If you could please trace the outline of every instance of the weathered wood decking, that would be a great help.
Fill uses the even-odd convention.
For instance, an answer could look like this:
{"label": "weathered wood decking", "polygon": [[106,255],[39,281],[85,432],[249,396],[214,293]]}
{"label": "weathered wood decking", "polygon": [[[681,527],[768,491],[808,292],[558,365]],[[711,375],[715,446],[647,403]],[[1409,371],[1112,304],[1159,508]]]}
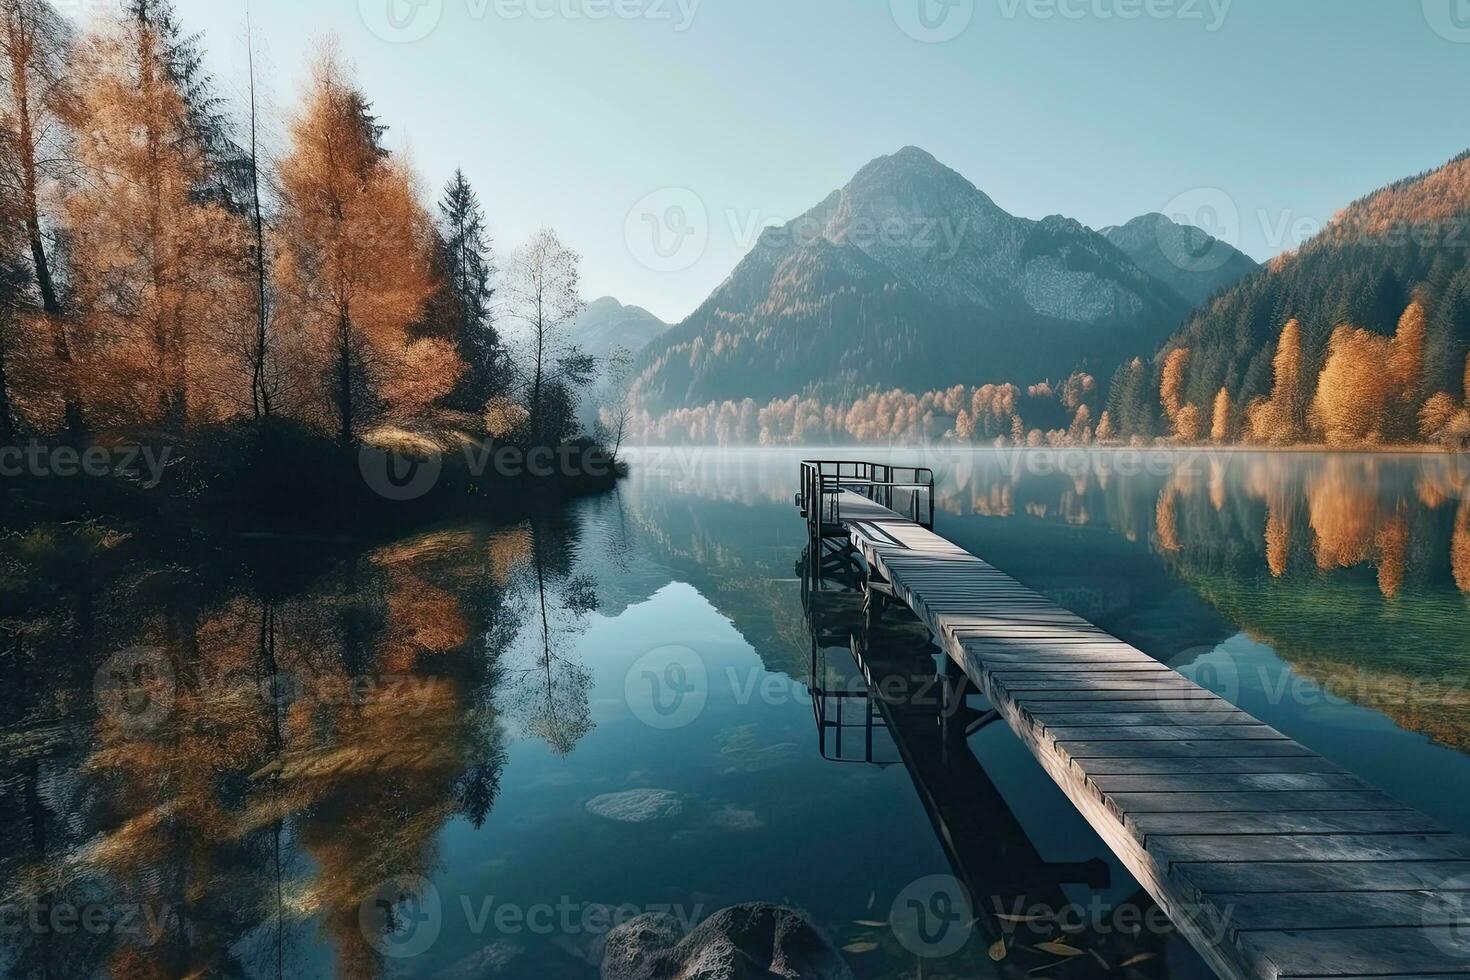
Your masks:
{"label": "weathered wood decking", "polygon": [[1470,843],[1143,653],[1026,587],[933,532],[855,492],[840,488],[834,505],[851,545],[865,559],[876,592],[905,602],[997,709],[1061,789],[1219,974],[1231,978],[1449,977],[1470,974]]}

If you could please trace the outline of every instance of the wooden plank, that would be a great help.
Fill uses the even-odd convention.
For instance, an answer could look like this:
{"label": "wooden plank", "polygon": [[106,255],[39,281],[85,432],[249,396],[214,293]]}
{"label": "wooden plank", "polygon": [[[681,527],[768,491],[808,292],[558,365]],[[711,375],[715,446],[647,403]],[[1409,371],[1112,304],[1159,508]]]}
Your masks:
{"label": "wooden plank", "polygon": [[1091,782],[1105,793],[1126,792],[1176,792],[1255,791],[1264,792],[1349,790],[1374,791],[1374,787],[1356,776],[1346,773],[1312,774],[1290,773],[1212,774],[1091,775]]}
{"label": "wooden plank", "polygon": [[[1027,714],[1048,730],[1055,725],[1071,728],[1084,727],[1111,727],[1156,726],[1162,716],[1156,712],[1144,712],[1102,711],[1083,713],[1066,712],[1062,713],[1038,712],[1028,708]],[[1189,725],[1206,727],[1237,724],[1260,725],[1253,716],[1238,710],[1201,710],[1191,714]],[[1197,702],[1208,706],[1211,702]]]}
{"label": "wooden plank", "polygon": [[1366,862],[1470,859],[1470,842],[1452,835],[1377,834],[1372,835],[1326,834],[1236,835],[1150,835],[1147,844],[1147,852],[1170,864],[1226,861],[1245,862],[1253,861],[1268,862],[1296,861],[1325,863],[1338,862]]}
{"label": "wooden plank", "polygon": [[1129,793],[1108,794],[1108,803],[1121,820],[1124,814],[1151,812],[1261,812],[1291,810],[1352,810],[1399,809],[1403,806],[1381,792],[1371,791],[1332,791],[1224,792]]}
{"label": "wooden plank", "polygon": [[1428,891],[1409,892],[1309,892],[1217,894],[1212,896],[1212,904],[1226,912],[1224,922],[1232,932],[1255,931],[1422,926],[1440,927],[1470,925],[1470,912],[1463,893]]}
{"label": "wooden plank", "polygon": [[1470,930],[1440,927],[1376,929],[1322,929],[1243,933],[1240,938],[1241,949],[1253,960],[1267,962],[1275,969],[1274,978],[1329,977],[1356,975],[1387,976],[1420,973],[1470,974]]}
{"label": "wooden plank", "polygon": [[1239,711],[1233,704],[1208,692],[1203,692],[1203,696],[1193,695],[1189,698],[1157,699],[1113,699],[1100,697],[1083,700],[1040,700],[1025,703],[1025,710],[1037,716],[1059,717],[1069,714],[1088,714],[1106,710],[1115,710],[1154,715],[1181,713],[1194,714],[1228,713]]}
{"label": "wooden plank", "polygon": [[1143,725],[1112,727],[1057,726],[1047,728],[1046,736],[1053,741],[1070,741],[1084,739],[1099,741],[1165,741],[1172,742],[1182,740],[1282,740],[1287,737],[1269,725],[1259,724],[1241,725]]}
{"label": "wooden plank", "polygon": [[1320,863],[1306,862],[1219,862],[1176,865],[1170,875],[1181,883],[1196,901],[1202,894],[1307,891],[1399,891],[1448,890],[1470,892],[1470,861],[1407,861],[1397,862]]}
{"label": "wooden plank", "polygon": [[1135,836],[1143,840],[1154,834],[1176,835],[1199,834],[1289,834],[1334,833],[1431,834],[1444,832],[1444,828],[1436,821],[1416,811],[1402,810],[1359,811],[1210,813],[1141,813],[1128,815],[1127,824]]}
{"label": "wooden plank", "polygon": [[1077,689],[1052,692],[1044,689],[1036,691],[1011,691],[1011,700],[1018,705],[1027,705],[1043,703],[1052,704],[1061,702],[1082,703],[1106,703],[1128,701],[1141,703],[1164,703],[1180,700],[1206,700],[1220,702],[1220,698],[1212,692],[1192,685],[1168,692],[1159,691],[1156,685],[1134,690]]}
{"label": "wooden plank", "polygon": [[1084,760],[1091,758],[1115,759],[1120,758],[1202,758],[1212,756],[1247,759],[1268,756],[1316,756],[1311,750],[1291,740],[1225,741],[1203,741],[1192,739],[1173,741],[1107,741],[1086,739],[1057,743],[1057,748],[1072,759]]}
{"label": "wooden plank", "polygon": [[1128,691],[1152,693],[1160,697],[1171,698],[1186,690],[1204,690],[1181,676],[1175,675],[1130,674],[1125,672],[1111,675],[1095,675],[1079,674],[1071,676],[1043,675],[1007,681],[1003,686],[1011,692],[1030,691],[1060,692],[1065,691]]}
{"label": "wooden plank", "polygon": [[1284,757],[1230,758],[1205,757],[1082,759],[1073,762],[1079,777],[1114,775],[1181,774],[1198,773],[1338,773],[1344,770],[1317,755]]}

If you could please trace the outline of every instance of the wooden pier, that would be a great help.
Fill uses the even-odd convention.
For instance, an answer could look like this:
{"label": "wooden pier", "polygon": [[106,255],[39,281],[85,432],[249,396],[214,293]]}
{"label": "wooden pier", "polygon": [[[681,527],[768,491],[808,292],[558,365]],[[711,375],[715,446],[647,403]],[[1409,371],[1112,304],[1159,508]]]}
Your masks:
{"label": "wooden pier", "polygon": [[870,606],[877,613],[887,601],[903,602],[974,682],[1060,788],[1219,975],[1228,978],[1463,977],[1470,974],[1470,842],[1434,822],[933,532],[933,474],[875,464],[803,462],[800,506],[817,549],[850,549],[865,565]]}

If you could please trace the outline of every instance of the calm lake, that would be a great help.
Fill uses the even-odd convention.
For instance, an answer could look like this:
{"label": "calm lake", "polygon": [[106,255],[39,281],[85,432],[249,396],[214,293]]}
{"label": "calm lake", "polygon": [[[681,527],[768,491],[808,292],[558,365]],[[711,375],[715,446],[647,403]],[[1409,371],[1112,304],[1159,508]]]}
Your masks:
{"label": "calm lake", "polygon": [[372,546],[328,541],[157,539],[88,525],[14,530],[0,538],[0,832],[0,976],[596,978],[607,930],[635,914],[666,911],[690,925],[732,904],[769,901],[804,909],[862,977],[1208,977],[1207,970],[1004,725],[946,695],[945,667],[919,628],[894,613],[865,631],[861,597],[839,570],[812,581],[804,525],[792,503],[800,458],[822,455],[930,464],[941,478],[936,531],[1462,834],[1470,828],[1470,469],[1453,457],[1216,453],[641,451],[620,490],[514,526],[456,526]]}

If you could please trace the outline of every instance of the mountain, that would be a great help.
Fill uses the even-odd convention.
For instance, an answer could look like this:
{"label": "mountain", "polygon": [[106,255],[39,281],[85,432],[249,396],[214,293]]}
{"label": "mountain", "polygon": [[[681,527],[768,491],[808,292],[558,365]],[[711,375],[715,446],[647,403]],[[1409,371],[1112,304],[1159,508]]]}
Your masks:
{"label": "mountain", "polygon": [[644,406],[655,412],[713,401],[776,398],[804,392],[841,400],[881,386],[920,391],[960,383],[1023,382],[1067,375],[1080,366],[1104,375],[1119,363],[1120,352],[1154,348],[1175,329],[1189,309],[1188,300],[1147,272],[1107,238],[1064,216],[1033,220],[1012,216],[963,177],[920,149],[909,147],[864,166],[849,184],[788,225],[768,228],[726,281],[689,317],[644,348],[638,390]]}
{"label": "mountain", "polygon": [[[1347,324],[1391,336],[1411,299],[1423,299],[1427,310],[1420,395],[1445,392],[1458,399],[1466,397],[1464,374],[1470,343],[1470,151],[1436,169],[1394,183],[1349,205],[1301,248],[1267,263],[1196,310],[1144,370],[1153,372],[1166,350],[1189,348],[1184,394],[1188,403],[1209,407],[1221,387],[1228,391],[1237,416],[1253,398],[1272,394],[1275,346],[1287,320],[1298,320],[1304,376],[1315,380],[1324,363],[1328,341],[1337,326]],[[1114,417],[1148,419],[1144,398],[1158,399],[1158,384],[1146,380],[1113,391]]]}
{"label": "mountain", "polygon": [[1100,229],[1100,233],[1132,259],[1141,268],[1173,289],[1192,304],[1198,306],[1223,289],[1239,281],[1257,268],[1257,262],[1227,243],[1213,237],[1200,228],[1180,224],[1161,214],[1151,213],[1136,218],[1123,225]]}
{"label": "mountain", "polygon": [[567,328],[569,337],[585,352],[599,358],[605,357],[618,347],[623,347],[635,353],[668,329],[668,325],[643,308],[631,305],[624,305],[613,297],[603,297],[588,304],[581,314]]}

